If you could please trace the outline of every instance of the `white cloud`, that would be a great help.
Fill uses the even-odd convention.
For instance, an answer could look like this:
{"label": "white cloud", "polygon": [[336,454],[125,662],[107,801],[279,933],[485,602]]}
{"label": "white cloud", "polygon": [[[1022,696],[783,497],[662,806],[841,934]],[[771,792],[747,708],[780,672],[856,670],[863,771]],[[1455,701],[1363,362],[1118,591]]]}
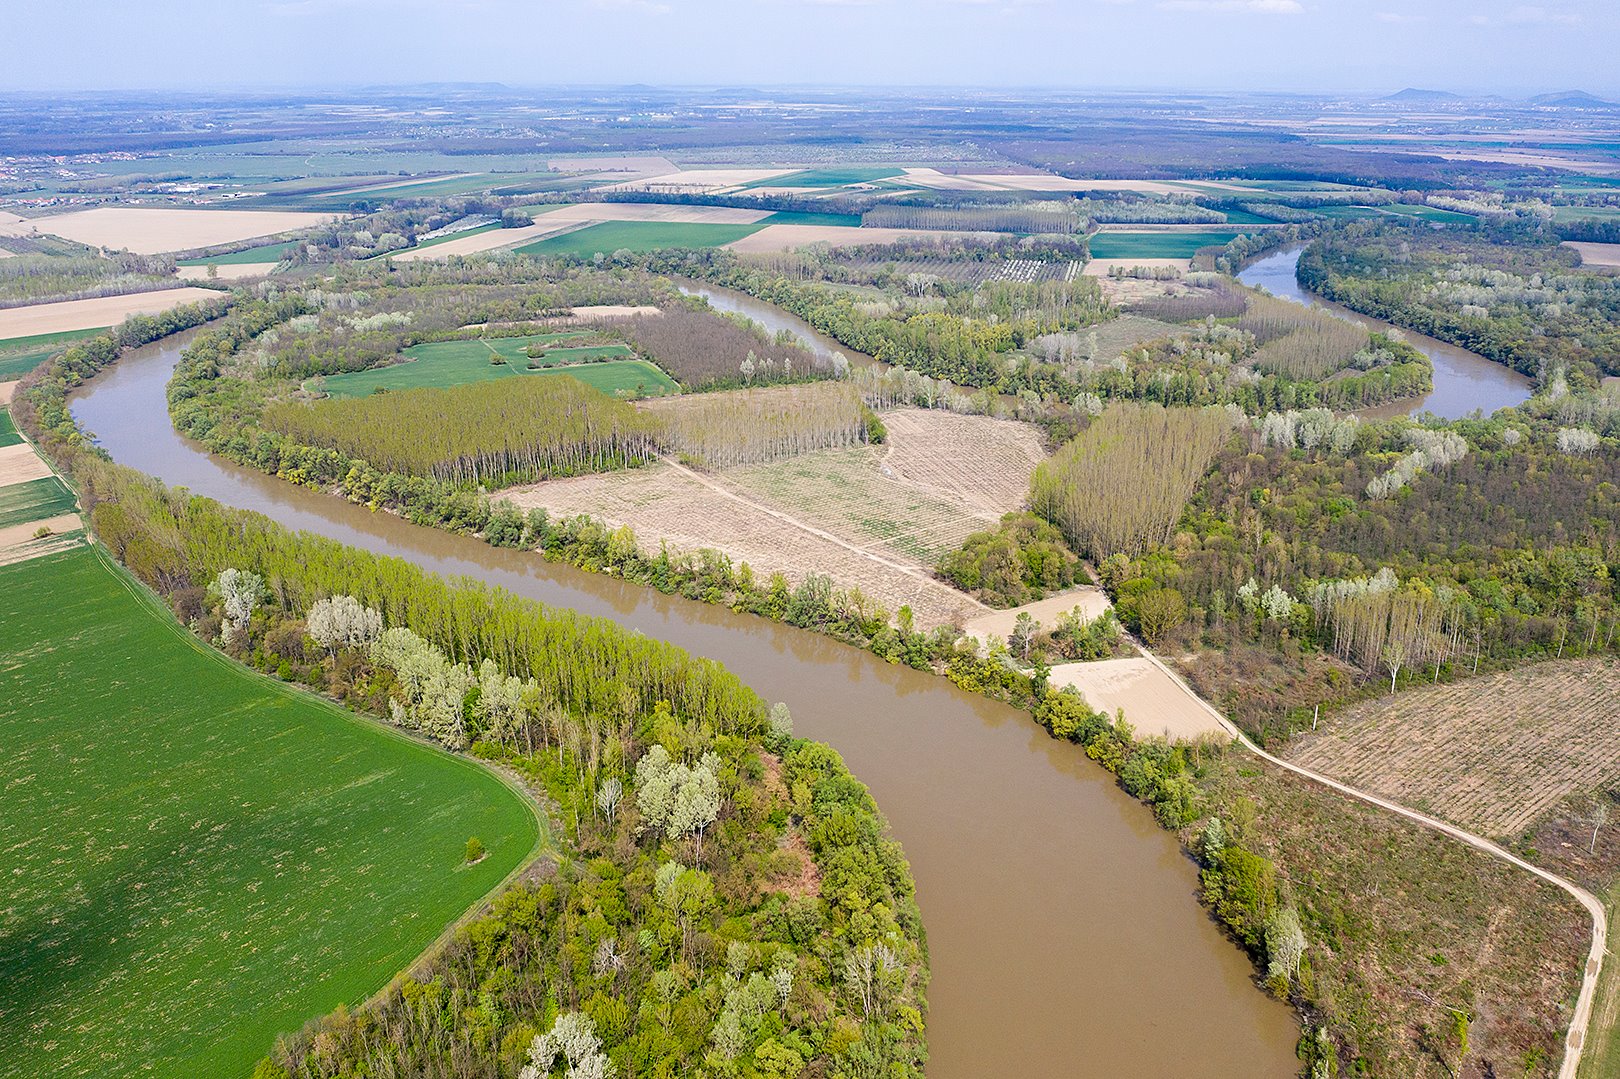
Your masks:
{"label": "white cloud", "polygon": [[1302,13],[1305,9],[1298,0],[1163,0],[1158,6],[1163,10],[1186,11],[1229,12],[1254,14],[1289,15]]}

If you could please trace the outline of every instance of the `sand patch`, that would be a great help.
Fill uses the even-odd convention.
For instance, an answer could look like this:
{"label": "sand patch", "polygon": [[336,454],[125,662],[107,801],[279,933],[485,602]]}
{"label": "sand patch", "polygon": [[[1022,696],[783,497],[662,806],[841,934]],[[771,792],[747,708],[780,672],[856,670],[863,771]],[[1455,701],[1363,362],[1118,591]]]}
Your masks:
{"label": "sand patch", "polygon": [[0,309],[0,340],[116,325],[132,314],[154,314],[180,305],[220,299],[223,294],[215,290],[192,287],[184,287],[143,293]]}
{"label": "sand patch", "polygon": [[47,233],[87,245],[150,254],[199,249],[313,227],[334,220],[341,215],[278,211],[182,209],[127,207],[101,207],[95,209],[29,220],[30,231]]}
{"label": "sand patch", "polygon": [[798,170],[786,169],[703,168],[699,169],[683,169],[640,178],[613,185],[605,190],[651,190],[658,189],[697,192],[715,191],[787,175]]}
{"label": "sand patch", "polygon": [[1111,606],[1109,599],[1102,590],[1094,586],[1085,586],[1013,609],[992,611],[971,618],[962,623],[965,633],[987,644],[994,640],[1004,641],[1013,630],[1018,616],[1027,612],[1044,631],[1054,628],[1061,616],[1078,609],[1085,620],[1090,621],[1104,614]]}
{"label": "sand patch", "polygon": [[35,454],[31,445],[25,442],[0,448],[0,488],[46,477],[52,475],[51,469]]}
{"label": "sand patch", "polygon": [[962,232],[841,226],[793,225],[768,225],[756,233],[726,245],[728,249],[741,253],[763,253],[785,251],[822,242],[833,247],[891,244],[902,241],[922,239],[967,239],[986,240],[994,238],[996,234],[980,232]]}
{"label": "sand patch", "polygon": [[1120,708],[1140,736],[1163,736],[1173,740],[1193,740],[1205,735],[1225,735],[1224,731],[1211,714],[1192,693],[1150,660],[1142,657],[1060,664],[1050,669],[1050,684],[1055,688],[1070,687],[1077,689],[1091,706],[1112,716]]}
{"label": "sand patch", "polygon": [[14,395],[18,382],[15,380],[12,381],[0,382],[0,405],[9,405]]}
{"label": "sand patch", "polygon": [[1562,245],[1574,249],[1580,253],[1583,266],[1620,267],[1620,243],[1606,243],[1567,241]]}
{"label": "sand patch", "polygon": [[409,250],[388,257],[400,262],[443,259],[455,256],[470,255],[535,241],[574,227],[578,222],[551,219],[549,214],[529,226],[507,229],[493,229],[426,247]]}
{"label": "sand patch", "polygon": [[213,267],[217,272],[210,276],[210,266],[177,266],[177,275],[181,280],[196,281],[216,280],[230,281],[268,275],[276,269],[279,263],[228,263],[217,264]]}
{"label": "sand patch", "polygon": [[734,208],[643,203],[584,203],[559,207],[536,215],[535,221],[599,222],[612,221],[694,223],[711,224],[753,224],[770,215],[771,211]]}
{"label": "sand patch", "polygon": [[1175,269],[1185,272],[1189,270],[1191,265],[1191,259],[1143,258],[1145,259],[1094,259],[1087,263],[1083,271],[1084,276],[1107,278],[1115,268],[1126,270],[1134,268],[1146,268],[1155,269],[1164,268]]}

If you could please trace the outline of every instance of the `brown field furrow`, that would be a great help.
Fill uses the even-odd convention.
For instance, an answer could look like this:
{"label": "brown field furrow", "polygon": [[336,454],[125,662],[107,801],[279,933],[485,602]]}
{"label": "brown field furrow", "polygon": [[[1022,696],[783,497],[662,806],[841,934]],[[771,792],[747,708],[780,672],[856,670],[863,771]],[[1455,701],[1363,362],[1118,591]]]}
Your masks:
{"label": "brown field furrow", "polygon": [[1302,740],[1289,754],[1291,761],[1490,835],[1512,837],[1572,794],[1593,790],[1620,778],[1620,665],[1607,660],[1586,659],[1548,662],[1452,684],[1416,689],[1356,706],[1331,718],[1321,731]]}

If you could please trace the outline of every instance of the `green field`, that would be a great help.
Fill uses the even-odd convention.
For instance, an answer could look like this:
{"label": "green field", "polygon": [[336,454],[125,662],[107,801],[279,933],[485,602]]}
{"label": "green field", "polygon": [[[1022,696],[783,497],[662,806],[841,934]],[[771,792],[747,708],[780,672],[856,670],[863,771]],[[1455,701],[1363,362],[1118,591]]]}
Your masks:
{"label": "green field", "polygon": [[37,479],[0,488],[0,527],[6,527],[74,512],[76,501],[71,491],[56,476],[47,476]]}
{"label": "green field", "polygon": [[[363,371],[325,377],[321,388],[334,398],[367,396],[380,387],[393,391],[420,388],[446,388],[463,384],[531,374],[568,373],[605,392],[634,391],[639,383],[650,396],[677,391],[677,385],[657,367],[634,357],[634,351],[621,344],[553,347],[546,352],[546,360],[577,365],[565,368],[528,370],[530,359],[524,351],[531,344],[573,340],[585,336],[579,330],[526,336],[425,343],[406,349],[403,354],[410,362]],[[504,365],[490,363],[495,354],[507,361]],[[605,357],[625,358],[591,363]]]}
{"label": "green field", "polygon": [[1226,219],[1226,224],[1241,225],[1266,224],[1276,223],[1277,219],[1242,210],[1227,210],[1222,212]]}
{"label": "green field", "polygon": [[0,340],[0,382],[15,380],[32,370],[42,362],[73,342],[104,332],[104,328],[63,332]]}
{"label": "green field", "polygon": [[1390,204],[1379,208],[1385,212],[1403,216],[1415,217],[1434,222],[1457,223],[1475,223],[1478,219],[1472,215],[1424,205],[1404,204]]}
{"label": "green field", "polygon": [[[530,804],[489,772],[239,666],[200,644],[96,549],[83,548],[0,569],[0,653],[10,657],[0,725],[7,749],[0,771],[7,809],[0,817],[0,874],[7,883],[0,935],[8,970],[0,985],[0,1077],[126,1075],[245,1078],[276,1036],[342,1004],[357,1004],[385,984],[536,849],[541,833]],[[490,855],[470,868],[462,860],[470,836],[481,838]]]}
{"label": "green field", "polygon": [[231,265],[277,263],[281,261],[289,251],[301,245],[301,241],[288,241],[282,243],[257,247],[218,256],[208,256],[178,261],[177,266]]}
{"label": "green field", "polygon": [[8,409],[0,406],[0,447],[4,447],[19,444],[23,440],[16,430]]}
{"label": "green field", "polygon": [[1379,217],[1382,211],[1378,208],[1358,205],[1328,205],[1308,208],[1311,213],[1330,218],[1358,220]]}
{"label": "green field", "polygon": [[804,170],[742,185],[743,188],[772,187],[820,188],[832,188],[862,183],[868,183],[903,176],[905,171],[898,168],[875,166],[852,166],[841,168],[828,168]]}
{"label": "green field", "polygon": [[802,211],[777,211],[758,222],[763,225],[790,224],[825,226],[861,227],[863,217],[859,214],[829,213]]}
{"label": "green field", "polygon": [[1234,231],[1222,231],[1174,232],[1110,232],[1096,234],[1089,239],[1090,255],[1096,259],[1189,259],[1202,247],[1223,245],[1241,233]]}
{"label": "green field", "polygon": [[1620,206],[1557,206],[1553,208],[1554,222],[1564,224],[1580,221],[1599,221],[1608,222],[1620,220]]}
{"label": "green field", "polygon": [[611,221],[543,239],[516,249],[519,253],[546,256],[568,256],[589,257],[597,253],[610,254],[618,250],[647,251],[669,248],[706,248],[719,247],[750,235],[764,228],[763,224],[732,225],[726,224],[626,221]]}
{"label": "green field", "polygon": [[557,178],[553,173],[480,173],[475,175],[418,183],[408,183],[370,188],[356,192],[323,194],[317,197],[326,200],[346,199],[350,201],[387,201],[397,199],[433,198],[482,192],[498,187],[505,188]]}

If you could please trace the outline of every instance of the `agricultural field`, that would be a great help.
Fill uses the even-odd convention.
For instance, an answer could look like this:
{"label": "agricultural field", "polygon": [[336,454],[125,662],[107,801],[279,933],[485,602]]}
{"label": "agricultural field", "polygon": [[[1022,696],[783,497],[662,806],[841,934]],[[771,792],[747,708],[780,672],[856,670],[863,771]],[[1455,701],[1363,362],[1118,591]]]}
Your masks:
{"label": "agricultural field", "polygon": [[[166,1077],[246,1075],[279,1033],[374,993],[535,851],[541,835],[533,808],[501,780],[470,761],[449,756],[234,664],[200,644],[99,552],[84,548],[0,569],[0,654],[11,657],[0,725],[8,750],[0,771],[9,809],[0,819],[0,869],[9,885],[0,938],[8,969],[0,994],[0,1076],[108,1074],[108,1069]],[[464,863],[464,845],[476,835],[490,853],[472,866]]]}
{"label": "agricultural field", "polygon": [[1609,267],[1620,267],[1620,243],[1605,243],[1566,241],[1564,245],[1580,252],[1582,266]]}
{"label": "agricultural field", "polygon": [[76,513],[76,498],[18,433],[7,407],[0,407],[0,567],[44,556],[79,544],[84,526]]}
{"label": "agricultural field", "polygon": [[1354,706],[1329,718],[1322,730],[1297,742],[1287,754],[1291,761],[1490,836],[1512,837],[1571,795],[1598,789],[1620,777],[1620,665],[1599,658],[1536,663],[1514,670],[1404,692]]}
{"label": "agricultural field", "polygon": [[864,184],[904,176],[904,170],[900,168],[877,166],[850,166],[812,169],[788,173],[757,180],[741,185],[744,189],[762,187],[805,188],[835,188],[859,184]]}
{"label": "agricultural field", "polygon": [[1097,661],[1059,664],[1051,668],[1049,679],[1053,687],[1074,687],[1092,707],[1111,715],[1122,712],[1141,737],[1164,737],[1170,740],[1194,740],[1206,736],[1220,736],[1225,732],[1213,715],[1192,692],[1148,658],[1132,657]]}
{"label": "agricultural field", "polygon": [[470,173],[460,175],[426,178],[381,186],[362,187],[323,193],[319,197],[325,200],[367,201],[372,202],[422,198],[427,199],[480,193],[499,189],[520,188],[557,179],[554,173]]}
{"label": "agricultural field", "polygon": [[752,225],[641,221],[609,221],[548,238],[517,248],[519,253],[541,256],[562,256],[589,257],[597,253],[610,254],[618,250],[647,251],[668,248],[705,248],[725,246],[759,231],[762,226]]}
{"label": "agricultural field", "polygon": [[76,341],[93,335],[108,327],[90,327],[83,329],[0,340],[0,382],[18,379],[55,353]]}
{"label": "agricultural field", "polygon": [[332,221],[336,215],[285,211],[176,209],[128,207],[102,207],[65,214],[31,219],[19,225],[1,226],[26,233],[38,231],[95,247],[152,254],[205,248],[317,226]]}
{"label": "agricultural field", "polygon": [[1473,215],[1425,205],[1405,204],[1396,203],[1378,207],[1383,212],[1403,216],[1414,217],[1433,222],[1450,223],[1473,223],[1478,219]]}
{"label": "agricultural field", "polygon": [[[701,474],[664,461],[631,471],[549,481],[504,492],[522,507],[544,506],[554,515],[588,514],[632,527],[644,549],[655,550],[662,541],[673,550],[716,549],[752,567],[757,580],[779,571],[796,583],[812,572],[828,575],[838,588],[858,587],[893,613],[903,604],[912,605],[919,626],[949,624],[986,610],[981,604],[933,577],[932,566],[971,533],[989,527],[1021,501],[1040,453],[1038,432],[1022,423],[908,408],[881,413],[890,433],[886,445],[823,450],[761,464],[741,465]],[[672,401],[651,407],[652,412],[678,406]]]}
{"label": "agricultural field", "polygon": [[276,263],[280,261],[291,251],[300,246],[299,241],[289,241],[281,243],[250,248],[226,254],[179,260],[176,265],[186,267],[217,265],[224,266],[228,265]]}
{"label": "agricultural field", "polygon": [[1080,264],[1071,261],[1026,259],[970,260],[939,258],[918,258],[887,260],[872,258],[852,258],[843,263],[858,271],[873,272],[891,267],[896,275],[923,274],[960,284],[977,285],[989,281],[1014,280],[1027,282],[1072,280],[1080,272]]}
{"label": "agricultural field", "polygon": [[220,299],[220,291],[197,287],[180,287],[155,291],[0,309],[0,342],[9,342],[13,339],[52,336],[64,341],[60,334],[110,327],[132,314],[153,314],[186,304]]}
{"label": "agricultural field", "polygon": [[[391,366],[327,376],[312,384],[333,398],[363,397],[381,389],[391,391],[424,388],[441,388],[525,375],[567,373],[611,394],[620,390],[631,392],[640,384],[648,394],[675,392],[678,388],[666,374],[640,359],[626,346],[615,343],[574,347],[548,348],[541,360],[531,360],[525,350],[532,345],[582,340],[590,335],[579,330],[534,335],[425,343],[406,349],[402,355],[405,361]],[[563,366],[530,370],[530,362],[558,364]]]}
{"label": "agricultural field", "polygon": [[1088,243],[1092,258],[1097,260],[1154,259],[1190,259],[1203,247],[1225,245],[1241,233],[1234,230],[1207,231],[1149,232],[1102,232],[1090,237]]}

